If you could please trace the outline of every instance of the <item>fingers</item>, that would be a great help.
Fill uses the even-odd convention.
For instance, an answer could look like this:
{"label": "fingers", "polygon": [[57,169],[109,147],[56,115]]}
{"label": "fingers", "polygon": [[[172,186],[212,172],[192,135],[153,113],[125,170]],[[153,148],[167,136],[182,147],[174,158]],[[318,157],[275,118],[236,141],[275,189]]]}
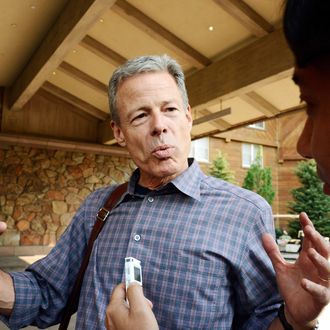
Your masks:
{"label": "fingers", "polygon": [[313,296],[313,297],[319,304],[323,306],[327,305],[330,301],[330,291],[328,288],[311,281],[307,279],[303,279],[301,284],[304,289]]}
{"label": "fingers", "polygon": [[125,286],[122,282],[121,284],[117,285],[113,291],[111,297],[110,302],[106,309],[106,316],[105,321],[106,329],[109,330],[114,330],[121,329],[115,325],[119,322],[123,322],[120,320],[126,320],[128,316],[129,312],[128,306],[127,305],[125,301]]}
{"label": "fingers", "polygon": [[134,330],[138,329],[145,330],[159,330],[156,318],[152,311],[151,306],[152,304],[144,296],[142,288],[139,284],[134,283],[129,286],[127,290],[127,297],[129,301],[130,308],[129,309],[129,316],[132,326],[132,327],[122,328],[126,330],[130,329]]}
{"label": "fingers", "polygon": [[275,269],[281,265],[285,264],[286,263],[280,252],[276,243],[274,239],[271,234],[265,233],[267,234],[263,234],[262,239],[263,246],[271,261]]}
{"label": "fingers", "polygon": [[301,212],[299,215],[299,217],[300,223],[303,229],[304,229],[304,227],[308,225],[312,226],[313,229],[314,227],[313,222],[309,219],[308,215],[304,212]]}
{"label": "fingers", "polygon": [[304,233],[304,237],[302,247],[302,251],[303,249],[306,253],[308,250],[312,245],[311,241],[309,240],[308,231],[311,229],[309,229],[310,227],[313,231],[314,227],[312,221],[310,220],[305,212],[301,212],[299,215],[299,220]]}
{"label": "fingers", "polygon": [[125,286],[122,282],[121,284],[117,285],[113,291],[111,297],[110,302],[108,306],[106,311],[107,317],[111,318],[119,314],[124,314],[124,315],[128,314],[129,310],[125,300]]}
{"label": "fingers", "polygon": [[[149,307],[147,308],[152,308],[153,306],[152,302],[146,298],[143,293],[142,287],[138,284],[132,283],[129,287],[126,294],[125,284],[121,283],[122,284],[117,285],[113,291],[112,294],[109,306],[113,306],[114,308],[118,308],[117,306],[125,304],[126,295],[131,307],[135,310],[142,308]],[[127,309],[128,311],[128,306]]]}
{"label": "fingers", "polygon": [[324,287],[325,286],[330,287],[330,263],[314,249],[312,248],[308,251],[308,255],[311,261],[312,261],[318,272],[320,280]]}
{"label": "fingers", "polygon": [[306,246],[304,246],[304,250],[306,251],[309,258],[315,267],[318,274],[318,279],[314,283],[307,280],[304,282],[310,289],[312,294],[316,295],[316,298],[320,299],[321,302],[323,302],[330,298],[329,296],[330,294],[330,266],[329,262],[330,252],[330,245],[314,227],[311,221],[308,217],[306,213],[300,213],[300,219],[305,236],[304,243],[306,242]]}
{"label": "fingers", "polygon": [[152,310],[153,308],[153,304],[149,299],[145,298],[147,302],[147,303]]}
{"label": "fingers", "polygon": [[148,309],[152,308],[152,303],[144,297],[143,290],[140,284],[133,283],[128,287],[127,292],[127,296],[130,306],[134,311],[143,310],[147,308]]}
{"label": "fingers", "polygon": [[113,291],[112,294],[111,298],[110,303],[122,303],[125,299],[125,294],[126,296],[125,290],[125,286],[122,282],[121,284],[118,284]]}
{"label": "fingers", "polygon": [[303,248],[306,252],[309,248],[313,248],[326,259],[328,260],[330,256],[330,246],[329,244],[322,236],[318,231],[316,231],[311,221],[308,217],[306,213],[305,214],[304,212],[300,214],[300,219],[301,223],[305,236],[303,246]]}
{"label": "fingers", "polygon": [[0,221],[0,234],[2,234],[7,228],[7,224],[4,222]]}

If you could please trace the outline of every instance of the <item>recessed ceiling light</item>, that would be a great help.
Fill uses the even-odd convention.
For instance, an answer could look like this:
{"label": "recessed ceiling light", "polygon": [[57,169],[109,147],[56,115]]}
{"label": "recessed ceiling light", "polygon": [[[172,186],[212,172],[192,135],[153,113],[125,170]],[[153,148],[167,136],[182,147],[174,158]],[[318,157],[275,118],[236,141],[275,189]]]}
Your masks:
{"label": "recessed ceiling light", "polygon": [[209,31],[213,31],[214,29],[214,27],[213,26],[209,26],[208,29]]}
{"label": "recessed ceiling light", "polygon": [[72,52],[74,53],[77,53],[77,50],[75,49],[74,48]]}
{"label": "recessed ceiling light", "polygon": [[17,26],[17,24],[16,23],[12,23],[11,26],[12,28],[16,28]]}
{"label": "recessed ceiling light", "polygon": [[101,18],[99,21],[102,23],[105,21]]}
{"label": "recessed ceiling light", "polygon": [[56,71],[53,71],[52,74],[55,75],[56,75]]}
{"label": "recessed ceiling light", "polygon": [[29,7],[33,10],[37,9],[36,8],[36,5],[32,5]]}

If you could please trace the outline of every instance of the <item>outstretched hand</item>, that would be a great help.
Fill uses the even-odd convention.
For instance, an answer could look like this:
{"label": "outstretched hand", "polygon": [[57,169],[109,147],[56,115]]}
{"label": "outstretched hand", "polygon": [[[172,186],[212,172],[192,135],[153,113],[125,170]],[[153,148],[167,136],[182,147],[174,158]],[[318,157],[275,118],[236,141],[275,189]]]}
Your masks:
{"label": "outstretched hand", "polygon": [[129,303],[129,307],[125,300],[125,285],[123,284],[117,285],[112,294],[111,299],[106,311],[106,326],[107,330],[159,330],[158,325],[155,317],[152,311],[152,303],[144,297],[142,287],[136,284],[131,284],[127,291],[127,296]]}
{"label": "outstretched hand", "polygon": [[304,234],[302,249],[298,258],[294,264],[286,262],[281,255],[277,245],[270,234],[263,234],[263,245],[272,263],[276,273],[276,278],[280,292],[285,302],[286,314],[288,320],[290,324],[300,326],[307,326],[313,323],[323,309],[330,301],[330,265],[329,261],[330,253],[330,246],[316,230],[306,213],[301,213],[299,217]]}
{"label": "outstretched hand", "polygon": [[7,224],[4,222],[0,221],[0,236],[7,228]]}

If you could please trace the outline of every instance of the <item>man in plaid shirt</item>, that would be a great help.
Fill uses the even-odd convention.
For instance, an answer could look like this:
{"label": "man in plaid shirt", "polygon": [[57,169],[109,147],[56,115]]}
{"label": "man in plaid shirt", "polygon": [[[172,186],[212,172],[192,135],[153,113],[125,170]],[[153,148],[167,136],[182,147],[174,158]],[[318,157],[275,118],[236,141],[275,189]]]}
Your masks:
{"label": "man in plaid shirt", "polygon": [[[330,8],[330,2],[322,0],[287,0],[285,13],[284,28],[289,44],[293,51],[296,59],[295,73],[293,78],[300,88],[302,98],[307,104],[307,120],[298,144],[298,151],[307,158],[315,158],[318,166],[318,172],[324,183],[324,192],[330,195],[330,153],[328,133],[330,126],[330,26],[329,22]],[[273,239],[267,234],[263,235],[263,243],[276,271],[278,285],[285,303],[279,310],[278,317],[274,316],[272,321],[268,326],[259,324],[255,329],[317,329],[316,319],[322,310],[330,301],[330,281],[329,246],[314,228],[306,214],[302,213],[300,219],[305,235],[302,252],[294,265],[286,263],[281,256]],[[130,302],[130,309],[123,304],[125,293],[123,286],[119,284],[114,291],[109,305],[107,309],[107,328],[113,330],[129,329],[152,330],[158,329],[157,320],[158,316],[155,310],[156,319],[151,310],[151,303],[144,298],[141,286],[132,285],[128,290],[127,295]],[[250,324],[242,323],[238,325],[233,324],[233,328],[250,328]],[[251,315],[259,308],[254,305]],[[232,328],[228,323],[225,328]],[[215,324],[214,329],[221,328]],[[250,254],[245,258],[254,256]],[[235,320],[240,317],[235,315]],[[259,282],[261,288],[263,283]]]}

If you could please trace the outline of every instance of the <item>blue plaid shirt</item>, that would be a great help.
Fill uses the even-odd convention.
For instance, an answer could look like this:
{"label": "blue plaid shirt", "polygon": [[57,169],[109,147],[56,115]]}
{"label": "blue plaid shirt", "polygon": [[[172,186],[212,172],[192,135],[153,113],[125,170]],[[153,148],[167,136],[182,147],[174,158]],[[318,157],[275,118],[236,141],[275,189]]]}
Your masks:
{"label": "blue plaid shirt", "polygon": [[[186,171],[167,185],[144,196],[133,193],[139,174],[137,170],[133,173],[127,192],[112,212],[95,244],[84,279],[79,303],[76,329],[104,329],[105,312],[112,290],[117,283],[124,281],[124,257],[131,256],[142,261],[143,283],[145,295],[153,302],[155,314],[161,329],[267,329],[271,321],[275,318],[280,301],[272,266],[261,244],[261,233],[274,231],[270,207],[261,197],[251,192],[203,174],[196,162],[192,162]],[[89,196],[81,206],[67,230],[48,256],[32,265],[25,272],[11,273],[14,282],[16,298],[14,308],[10,318],[6,321],[12,330],[31,324],[43,328],[59,322],[65,303],[78,271],[98,209],[103,205],[115,186],[111,186],[96,191]]]}

